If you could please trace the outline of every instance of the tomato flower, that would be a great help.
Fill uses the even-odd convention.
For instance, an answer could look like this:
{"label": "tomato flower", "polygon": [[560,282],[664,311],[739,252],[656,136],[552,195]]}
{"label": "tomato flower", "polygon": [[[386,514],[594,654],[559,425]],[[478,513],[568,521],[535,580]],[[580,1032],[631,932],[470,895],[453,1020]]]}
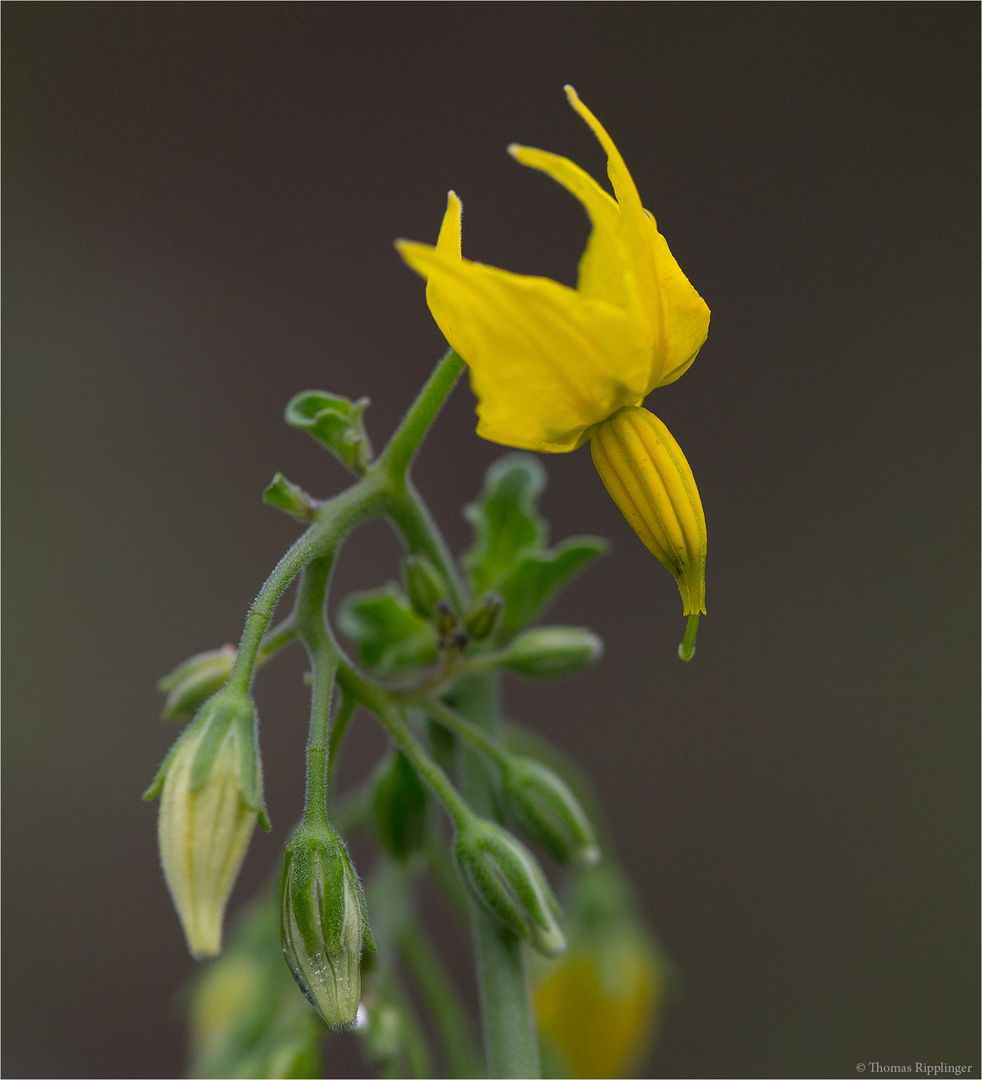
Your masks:
{"label": "tomato flower", "polygon": [[404,260],[427,281],[427,301],[435,319],[451,346],[468,364],[478,405],[478,435],[505,445],[542,452],[567,452],[592,439],[595,463],[610,494],[648,548],[677,576],[685,614],[695,619],[705,608],[705,518],[690,467],[663,423],[639,406],[652,390],[675,381],[689,368],[707,336],[710,313],[707,305],[685,277],[641,200],[627,167],[607,132],[569,85],[565,88],[570,104],[589,125],[606,152],[613,197],[577,165],[562,156],[513,144],[508,151],[521,163],[547,173],[582,202],[593,225],[579,268],[575,290],[546,278],[520,275],[464,259],[461,254],[461,203],[451,191],[436,247],[400,240],[396,245]]}

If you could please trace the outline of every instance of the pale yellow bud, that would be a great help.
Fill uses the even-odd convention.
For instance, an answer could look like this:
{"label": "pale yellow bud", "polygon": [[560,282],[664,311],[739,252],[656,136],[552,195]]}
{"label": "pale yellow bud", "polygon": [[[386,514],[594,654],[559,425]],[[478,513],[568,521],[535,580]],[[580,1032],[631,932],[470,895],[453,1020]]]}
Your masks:
{"label": "pale yellow bud", "polygon": [[213,956],[220,952],[224,911],[261,809],[260,780],[252,708],[247,699],[225,694],[214,697],[177,743],[148,794],[160,792],[159,841],[162,866],[192,954],[197,958]]}

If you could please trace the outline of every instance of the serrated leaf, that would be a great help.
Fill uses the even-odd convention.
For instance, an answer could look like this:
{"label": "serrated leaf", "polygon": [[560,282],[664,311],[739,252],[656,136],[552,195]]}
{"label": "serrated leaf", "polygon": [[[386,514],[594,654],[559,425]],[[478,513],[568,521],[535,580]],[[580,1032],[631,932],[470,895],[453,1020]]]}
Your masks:
{"label": "serrated leaf", "polygon": [[507,639],[536,619],[558,592],[598,556],[607,550],[607,542],[599,537],[580,536],[569,538],[550,550],[529,550],[518,558],[505,578],[497,583],[497,588],[505,601],[504,616],[498,632],[500,637]]}
{"label": "serrated leaf", "polygon": [[525,453],[508,454],[494,463],[487,472],[484,488],[479,499],[464,509],[464,515],[475,529],[475,543],[463,557],[463,563],[469,574],[474,591],[478,594],[497,587],[499,581],[510,573],[519,555],[527,549],[541,549],[547,539],[548,525],[537,511],[536,502],[546,483],[545,469],[537,459]]}
{"label": "serrated leaf", "polygon": [[431,664],[437,659],[437,635],[432,625],[414,612],[403,594],[391,584],[376,590],[353,594],[344,600],[338,613],[338,625],[345,634],[357,644],[360,658],[365,666],[384,676],[409,668]]}

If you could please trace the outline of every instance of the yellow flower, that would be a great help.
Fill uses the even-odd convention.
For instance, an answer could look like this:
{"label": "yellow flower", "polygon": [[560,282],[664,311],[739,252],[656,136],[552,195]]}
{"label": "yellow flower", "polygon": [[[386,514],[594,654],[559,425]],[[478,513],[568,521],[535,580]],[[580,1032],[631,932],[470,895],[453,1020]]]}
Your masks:
{"label": "yellow flower", "polygon": [[607,426],[626,408],[635,410],[653,389],[675,381],[691,364],[708,334],[709,309],[682,272],[639,195],[621,155],[603,127],[568,85],[566,96],[606,150],[613,198],[571,160],[544,151],[513,145],[508,150],[521,163],[547,173],[582,202],[594,226],[579,266],[576,290],[546,278],[519,275],[461,258],[460,201],[452,191],[436,247],[405,241],[396,242],[403,259],[427,281],[427,302],[443,334],[470,367],[472,387],[478,399],[478,435],[504,445],[544,452],[569,452],[590,438],[607,449],[594,456],[609,491],[648,547],[677,575],[686,615],[697,616],[704,608],[705,523],[695,483],[684,457],[660,420],[657,436],[618,439],[618,450],[611,452]]}

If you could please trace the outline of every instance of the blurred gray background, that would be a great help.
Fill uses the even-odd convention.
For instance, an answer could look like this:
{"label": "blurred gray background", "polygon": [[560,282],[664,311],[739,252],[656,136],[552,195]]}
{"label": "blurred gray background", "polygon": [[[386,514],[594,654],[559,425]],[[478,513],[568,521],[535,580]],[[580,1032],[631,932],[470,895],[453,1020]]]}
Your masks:
{"label": "blurred gray background", "polygon": [[[516,165],[503,150],[513,140],[567,154],[602,179],[604,156],[561,93],[568,80],[609,128],[681,265],[713,310],[709,340],[689,374],[648,401],[682,444],[701,487],[710,533],[708,604],[695,661],[686,667],[674,655],[684,625],[675,583],[643,549],[602,489],[586,450],[547,458],[553,537],[589,531],[611,537],[612,553],[567,593],[550,618],[589,625],[606,639],[608,654],[591,672],[555,685],[510,684],[509,711],[562,744],[595,780],[645,909],[682,979],[646,1076],[855,1077],[857,1062],[968,1064],[978,1073],[978,64],[977,4],[724,5],[614,4],[22,4],[4,5],[6,684],[3,762],[5,1076],[169,1077],[184,1068],[178,988],[193,969],[158,868],[154,809],[139,798],[176,731],[159,722],[155,680],[188,654],[237,639],[248,604],[296,528],[259,498],[277,469],[322,497],[347,482],[339,465],[280,419],[285,401],[305,387],[371,397],[369,428],[380,445],[445,346],[424,305],[422,284],[393,253],[394,237],[434,241],[450,186],[465,202],[464,253],[479,260],[572,283],[588,227],[579,205],[549,180]],[[299,808],[305,719],[299,655],[264,672],[258,692],[273,834],[255,837],[233,905],[263,881]],[[457,552],[470,541],[460,511],[501,449],[476,438],[471,391],[462,381],[421,454],[414,476]],[[352,538],[340,561],[336,596],[395,576],[398,546],[378,522]],[[361,721],[346,765],[353,780],[383,744]],[[363,1075],[348,1037],[330,1043],[332,1075]]]}

